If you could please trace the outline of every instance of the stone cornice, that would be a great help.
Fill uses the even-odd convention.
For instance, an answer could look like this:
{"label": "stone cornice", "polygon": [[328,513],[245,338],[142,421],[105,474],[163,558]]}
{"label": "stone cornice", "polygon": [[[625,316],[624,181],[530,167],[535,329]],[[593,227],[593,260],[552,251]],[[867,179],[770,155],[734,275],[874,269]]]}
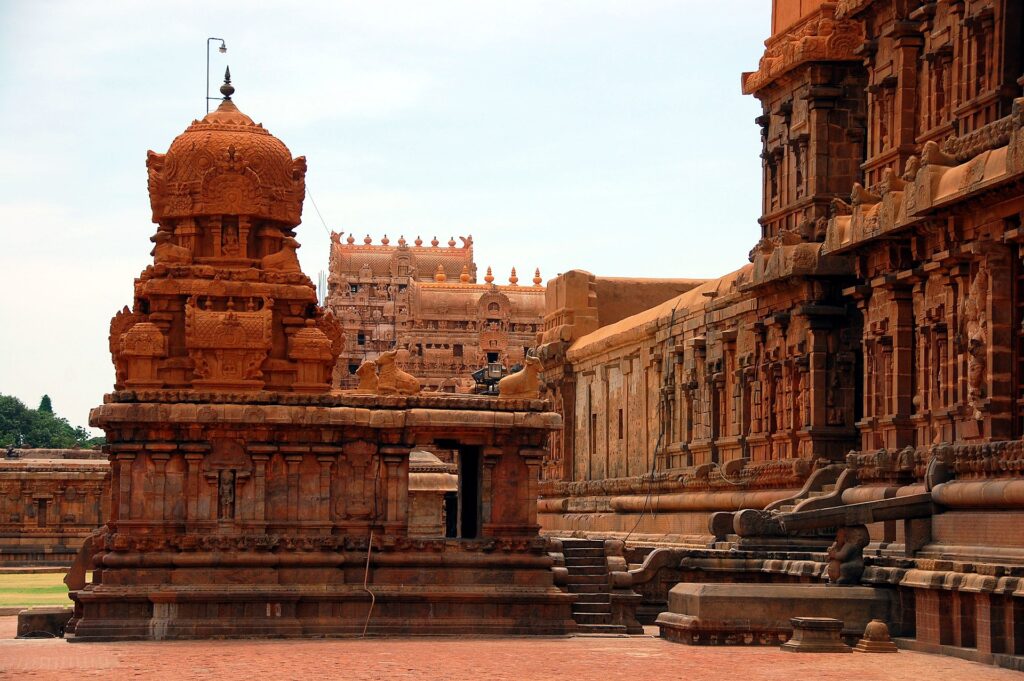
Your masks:
{"label": "stone cornice", "polygon": [[765,42],[766,50],[760,61],[758,71],[743,73],[742,78],[742,90],[744,94],[753,94],[800,65],[810,62],[833,61],[858,61],[862,58],[854,52],[862,43],[864,38],[862,27],[859,22],[836,19],[836,3],[824,3],[818,11],[809,15],[783,32],[771,37]]}

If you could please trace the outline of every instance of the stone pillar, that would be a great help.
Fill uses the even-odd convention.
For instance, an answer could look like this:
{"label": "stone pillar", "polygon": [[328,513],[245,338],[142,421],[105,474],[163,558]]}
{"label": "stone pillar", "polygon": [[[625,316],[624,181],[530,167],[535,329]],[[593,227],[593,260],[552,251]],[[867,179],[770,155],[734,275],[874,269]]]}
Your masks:
{"label": "stone pillar", "polygon": [[150,457],[154,464],[154,478],[153,501],[151,508],[151,513],[147,520],[156,521],[162,521],[166,519],[168,514],[165,507],[165,500],[166,466],[170,456],[170,451],[152,451],[151,447]]}
{"label": "stone pillar", "polygon": [[287,471],[287,489],[288,493],[287,504],[287,520],[295,523],[298,519],[300,472],[300,467],[303,457],[302,453],[289,453],[285,455]]}
{"label": "stone pillar", "polygon": [[410,447],[402,445],[394,446],[381,446],[380,453],[385,469],[386,478],[384,531],[392,534],[405,535],[408,531],[408,506],[409,496],[408,485],[409,455]]}
{"label": "stone pillar", "polygon": [[120,521],[131,520],[132,467],[137,455],[137,451],[117,451],[114,457],[117,466],[118,490],[117,501],[118,507],[116,520]]}
{"label": "stone pillar", "polygon": [[187,522],[192,523],[202,520],[206,520],[209,518],[200,518],[198,508],[199,508],[200,480],[202,476],[201,468],[204,457],[202,453],[195,452],[185,453],[187,472],[186,488],[187,510]]}
{"label": "stone pillar", "polygon": [[539,525],[537,519],[538,486],[540,474],[540,466],[544,453],[544,449],[532,448],[520,448],[519,453],[527,467],[528,475],[525,484],[521,486],[520,503],[527,509],[526,520],[527,525],[524,529],[526,534],[536,534],[539,530]]}
{"label": "stone pillar", "polygon": [[266,467],[270,458],[277,449],[274,445],[259,444],[261,445],[248,445],[247,450],[253,462],[253,521],[265,525],[266,521]]}
{"label": "stone pillar", "polygon": [[482,460],[480,486],[479,492],[481,501],[480,514],[480,524],[481,528],[486,525],[494,522],[498,519],[493,518],[493,483],[494,471],[503,454],[503,450],[499,447],[484,447],[481,452]]}
{"label": "stone pillar", "polygon": [[320,500],[318,508],[318,520],[329,525],[334,518],[331,489],[332,470],[341,449],[333,447],[313,447],[317,460],[320,465],[319,490]]}
{"label": "stone pillar", "polygon": [[986,401],[988,405],[987,417],[988,425],[986,436],[992,440],[1009,439],[1014,436],[1013,411],[1013,346],[1015,341],[1013,295],[1014,282],[1011,264],[1012,256],[1008,246],[1001,244],[984,244],[990,280],[987,309],[983,312],[987,318],[987,370]]}
{"label": "stone pillar", "polygon": [[808,394],[803,397],[809,408],[809,422],[805,424],[815,429],[824,427],[828,424],[827,409],[828,375],[828,343],[830,332],[830,328],[820,321],[810,320],[808,364]]}

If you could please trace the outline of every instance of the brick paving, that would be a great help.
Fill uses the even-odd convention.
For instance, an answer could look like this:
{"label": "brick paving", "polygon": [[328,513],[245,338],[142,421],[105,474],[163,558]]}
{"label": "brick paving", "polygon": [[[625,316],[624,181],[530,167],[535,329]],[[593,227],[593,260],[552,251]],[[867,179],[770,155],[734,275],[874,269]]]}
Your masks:
{"label": "brick paving", "polygon": [[625,678],[750,681],[894,681],[938,678],[960,681],[1021,680],[1019,673],[956,659],[903,651],[895,655],[831,654],[792,654],[774,648],[692,647],[670,643],[651,636],[613,637],[459,639],[275,640],[194,641],[190,642],[70,644],[61,640],[14,640],[16,618],[0,617],[0,678],[37,679],[201,679],[261,681],[292,679],[307,681],[382,679],[464,679],[471,680],[594,679],[611,680]]}

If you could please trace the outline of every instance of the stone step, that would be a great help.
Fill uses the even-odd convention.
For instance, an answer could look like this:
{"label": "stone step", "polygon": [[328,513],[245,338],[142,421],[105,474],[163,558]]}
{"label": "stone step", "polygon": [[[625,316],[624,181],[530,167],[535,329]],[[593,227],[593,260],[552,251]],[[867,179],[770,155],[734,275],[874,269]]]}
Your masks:
{"label": "stone step", "polygon": [[573,619],[579,624],[599,625],[602,624],[612,624],[612,618],[611,613],[590,613],[573,611]]}
{"label": "stone step", "polygon": [[604,558],[604,548],[574,548],[564,547],[563,555],[568,559],[570,557],[599,557]]}
{"label": "stone step", "polygon": [[610,593],[610,587],[607,582],[600,584],[575,584],[571,583],[567,584],[568,589],[570,593],[591,594],[606,593]]}
{"label": "stone step", "polygon": [[817,498],[825,495],[828,492],[820,491],[811,491],[807,493],[807,498]]}
{"label": "stone step", "polygon": [[835,484],[827,484],[822,487],[822,491],[825,493],[831,493],[835,491]]}
{"label": "stone step", "polygon": [[608,579],[607,574],[587,575],[575,575],[570,572],[567,582],[569,584],[589,585],[602,584],[608,584]]}
{"label": "stone step", "polygon": [[604,593],[578,593],[578,600],[574,602],[574,606],[585,605],[610,605],[610,592]]}
{"label": "stone step", "polygon": [[608,571],[606,565],[594,565],[572,566],[566,565],[570,577],[578,575],[582,576],[587,575],[607,575]]}
{"label": "stone step", "polygon": [[604,545],[604,540],[572,539],[562,539],[561,541],[564,548],[599,548],[603,549]]}
{"label": "stone step", "polygon": [[789,504],[780,506],[778,510],[783,513],[789,513],[793,511],[795,507],[795,504]]}
{"label": "stone step", "polygon": [[604,567],[605,565],[603,558],[589,557],[573,557],[565,556],[565,565],[568,567]]}
{"label": "stone step", "polygon": [[628,634],[625,625],[607,624],[578,624],[578,633],[583,634],[593,634],[597,633],[604,634]]}
{"label": "stone step", "polygon": [[598,603],[583,603],[576,601],[578,602],[573,603],[573,610],[574,616],[578,613],[593,613],[597,614],[604,613],[611,614],[611,607],[610,602]]}

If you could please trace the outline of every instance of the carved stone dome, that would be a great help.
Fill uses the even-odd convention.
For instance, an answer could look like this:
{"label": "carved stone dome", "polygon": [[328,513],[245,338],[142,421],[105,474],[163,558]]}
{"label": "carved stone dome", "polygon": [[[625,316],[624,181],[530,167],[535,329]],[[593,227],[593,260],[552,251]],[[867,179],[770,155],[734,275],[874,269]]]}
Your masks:
{"label": "carved stone dome", "polygon": [[192,123],[185,132],[175,138],[166,154],[148,152],[149,190],[154,222],[209,216],[234,215],[272,221],[292,228],[301,221],[306,162],[304,157],[293,159],[289,150],[282,142],[238,109],[229,96],[234,91],[228,74],[222,91],[226,95],[217,110]]}

